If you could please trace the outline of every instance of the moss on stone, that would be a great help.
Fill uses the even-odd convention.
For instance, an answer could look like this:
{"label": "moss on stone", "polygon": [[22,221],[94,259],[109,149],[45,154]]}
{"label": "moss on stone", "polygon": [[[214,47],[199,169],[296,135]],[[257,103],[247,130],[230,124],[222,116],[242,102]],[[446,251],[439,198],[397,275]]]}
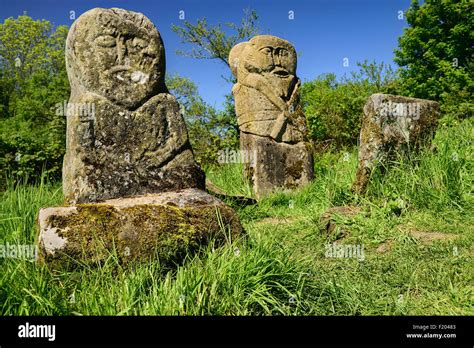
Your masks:
{"label": "moss on stone", "polygon": [[[387,168],[391,160],[395,159],[400,156],[406,156],[412,153],[417,153],[424,147],[430,144],[436,128],[439,115],[437,103],[432,101],[393,95],[374,94],[369,99],[364,108],[364,114],[360,137],[359,164],[352,190],[358,193],[364,193],[366,189],[371,174],[376,167]],[[394,115],[380,112],[382,103],[418,104],[417,118],[410,114],[398,114]]]}
{"label": "moss on stone", "polygon": [[242,228],[233,209],[225,205],[207,205],[178,207],[170,205],[138,204],[134,206],[119,208],[106,204],[81,204],[76,207],[76,212],[66,216],[56,215],[49,216],[48,225],[56,229],[57,235],[67,241],[64,249],[55,251],[54,255],[48,254],[40,247],[40,260],[56,266],[69,267],[74,265],[73,259],[86,263],[100,263],[105,261],[111,252],[116,252],[120,263],[126,263],[133,260],[154,260],[159,259],[162,264],[169,265],[181,261],[187,254],[196,250],[202,245],[214,239],[218,246],[226,242],[226,231],[221,230],[217,209],[224,226],[229,227],[234,238],[242,233]]}
{"label": "moss on stone", "polygon": [[[288,166],[285,168],[285,172],[286,176],[295,180],[296,181],[297,180],[301,177],[303,170],[303,161],[299,160],[297,161],[295,161],[292,165]],[[296,182],[295,181],[295,186],[296,186]]]}

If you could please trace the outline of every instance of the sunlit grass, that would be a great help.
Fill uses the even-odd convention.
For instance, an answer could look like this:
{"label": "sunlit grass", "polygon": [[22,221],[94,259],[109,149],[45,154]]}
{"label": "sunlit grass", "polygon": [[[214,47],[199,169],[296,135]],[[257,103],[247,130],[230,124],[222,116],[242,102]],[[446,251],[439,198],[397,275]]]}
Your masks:
{"label": "sunlit grass", "polygon": [[[0,313],[6,315],[307,315],[474,315],[473,258],[474,227],[472,188],[473,124],[468,120],[452,128],[440,128],[434,142],[436,150],[419,155],[414,163],[403,159],[391,166],[385,176],[374,176],[366,196],[354,196],[350,190],[357,163],[357,149],[321,155],[315,160],[315,180],[311,185],[291,193],[277,193],[260,201],[258,205],[237,208],[248,236],[216,250],[205,246],[198,255],[190,256],[183,265],[172,271],[166,270],[156,263],[121,266],[113,255],[102,267],[79,269],[73,272],[53,272],[30,261],[14,259],[0,259]],[[36,236],[35,220],[39,208],[62,204],[61,186],[44,182],[35,186],[11,185],[0,196],[0,244],[33,244]],[[363,212],[355,217],[342,217],[337,221],[350,231],[340,242],[364,246],[365,260],[325,257],[325,247],[332,239],[318,230],[318,222],[321,215],[328,207],[357,204]],[[212,182],[230,194],[251,195],[250,185],[242,179],[241,165],[228,165],[221,168],[208,168],[206,173]],[[432,233],[446,237],[431,241],[417,237],[413,232]],[[388,245],[385,252],[376,251],[382,245]]]}

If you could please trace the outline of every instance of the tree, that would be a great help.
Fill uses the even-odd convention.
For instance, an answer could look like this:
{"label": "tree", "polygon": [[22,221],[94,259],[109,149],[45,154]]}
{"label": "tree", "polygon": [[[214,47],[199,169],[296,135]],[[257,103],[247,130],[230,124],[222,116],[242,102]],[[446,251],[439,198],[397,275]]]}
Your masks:
{"label": "tree", "polygon": [[198,20],[196,26],[186,20],[182,27],[175,25],[172,26],[172,30],[179,35],[183,43],[187,43],[193,45],[192,50],[187,52],[179,51],[176,53],[186,56],[199,59],[217,59],[226,65],[230,68],[229,62],[227,61],[229,53],[233,46],[242,41],[244,41],[258,34],[258,30],[257,26],[258,20],[258,16],[256,12],[249,9],[245,9],[243,18],[239,27],[234,23],[227,23],[224,25],[236,33],[232,35],[227,35],[222,28],[222,24],[210,27],[204,18]]}
{"label": "tree", "polygon": [[[199,19],[195,25],[185,20],[183,26],[172,25],[172,30],[181,38],[183,43],[191,44],[193,48],[189,51],[177,51],[178,54],[189,57],[199,59],[215,59],[229,67],[228,57],[229,53],[233,46],[242,41],[245,41],[258,34],[258,16],[256,12],[246,8],[240,25],[233,23],[226,23],[225,25],[233,34],[227,34],[220,23],[214,26],[210,26],[205,19]],[[191,138],[199,136],[210,138],[206,142],[211,142],[211,146],[204,148],[204,144],[197,145],[198,138],[194,138],[195,150],[201,158],[201,162],[214,162],[217,157],[217,152],[224,147],[238,147],[238,130],[233,97],[230,92],[226,97],[223,110],[217,112],[208,108],[208,112],[205,118],[201,118],[194,124],[188,123]],[[236,82],[231,73],[229,77],[222,77],[229,82]],[[197,131],[199,125],[200,132]],[[198,150],[200,147],[202,151]]]}
{"label": "tree", "polygon": [[310,137],[319,145],[330,143],[337,147],[350,146],[357,144],[363,113],[363,107],[370,95],[374,93],[390,93],[397,94],[398,90],[397,76],[390,66],[380,63],[365,61],[357,64],[360,70],[352,73],[349,77],[345,76],[338,80],[334,73],[319,75],[314,81],[303,82],[301,90],[301,101],[307,120]]}
{"label": "tree", "polygon": [[405,89],[405,93],[412,96],[440,101],[443,112],[454,114],[459,117],[465,117],[472,116],[473,106],[471,102],[474,86],[472,75],[474,65],[473,60],[474,34],[474,19],[472,15],[474,8],[474,2],[467,0],[427,0],[420,6],[418,1],[414,0],[406,14],[409,26],[399,39],[399,47],[395,51],[395,62],[401,66],[400,73]]}
{"label": "tree", "polygon": [[43,20],[34,20],[25,14],[15,19],[10,17],[0,24],[0,165],[1,181],[8,170],[9,175],[20,176],[28,175],[32,180],[44,171],[54,178],[59,178],[61,173],[62,159],[65,149],[65,116],[57,113],[54,105],[65,102],[69,95],[69,85],[65,68],[64,53],[64,46],[68,30],[65,26],[54,27],[50,22]]}
{"label": "tree", "polygon": [[[218,159],[218,150],[225,148],[235,148],[238,143],[238,138],[237,125],[227,126],[231,121],[227,119],[229,110],[217,111],[211,106],[206,103],[199,94],[197,87],[190,79],[175,74],[166,76],[166,83],[169,90],[177,99],[181,106],[181,111],[187,125],[190,141],[197,160],[203,165],[216,164]],[[228,99],[225,105],[230,108]]]}

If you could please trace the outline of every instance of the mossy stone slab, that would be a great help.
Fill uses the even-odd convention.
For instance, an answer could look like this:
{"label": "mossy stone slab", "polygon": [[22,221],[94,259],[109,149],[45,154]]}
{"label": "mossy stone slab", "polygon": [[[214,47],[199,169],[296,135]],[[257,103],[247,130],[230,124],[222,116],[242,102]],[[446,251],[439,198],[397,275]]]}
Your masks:
{"label": "mossy stone slab", "polygon": [[200,246],[212,241],[219,245],[236,238],[244,232],[235,211],[218,199],[198,189],[186,189],[180,191],[146,195],[137,197],[108,200],[100,203],[79,204],[74,206],[53,207],[41,209],[38,217],[39,231],[38,243],[39,251],[39,261],[50,265],[54,268],[69,268],[82,263],[90,265],[103,263],[110,255],[115,254],[122,263],[133,261],[159,261],[163,264],[171,264],[181,261],[185,255],[196,250]]}

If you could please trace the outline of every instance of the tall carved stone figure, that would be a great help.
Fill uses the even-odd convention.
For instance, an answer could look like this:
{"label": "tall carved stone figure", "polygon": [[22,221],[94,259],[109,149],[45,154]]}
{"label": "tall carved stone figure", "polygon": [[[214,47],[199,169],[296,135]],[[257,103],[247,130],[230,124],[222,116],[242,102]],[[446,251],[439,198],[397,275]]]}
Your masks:
{"label": "tall carved stone figure", "polygon": [[[204,175],[201,169],[196,165],[188,139],[188,134],[175,97],[169,94],[164,81],[165,73],[165,51],[160,35],[153,24],[142,14],[119,9],[94,9],[85,13],[74,23],[69,32],[66,45],[66,64],[71,87],[70,105],[93,105],[81,110],[88,110],[87,114],[70,113],[67,117],[67,147],[63,168],[63,187],[67,203],[79,203],[194,187],[204,189]],[[69,108],[76,111],[81,108]]]}
{"label": "tall carved stone figure", "polygon": [[165,71],[164,48],[159,33],[152,23],[142,14],[120,9],[97,9],[83,13],[71,27],[66,44],[67,69],[71,87],[67,119],[67,149],[63,166],[63,186],[67,206],[40,209],[38,218],[39,230],[38,243],[40,260],[59,268],[83,264],[100,263],[108,259],[113,252],[122,263],[131,260],[151,261],[157,258],[164,264],[173,264],[203,244],[213,241],[219,244],[236,237],[243,231],[235,211],[218,199],[206,193],[204,173],[195,161],[184,122],[176,99],[168,92],[164,82]]}
{"label": "tall carved stone figure", "polygon": [[240,132],[241,151],[255,153],[253,160],[246,164],[246,176],[252,181],[257,198],[263,196],[277,189],[296,188],[309,182],[313,175],[313,162],[311,147],[306,138],[306,120],[299,104],[299,95],[300,81],[296,75],[297,59],[295,49],[288,41],[269,35],[259,35],[246,42],[240,43],[233,47],[229,55],[229,63],[237,82],[233,87],[232,92],[235,98],[235,106]]}

